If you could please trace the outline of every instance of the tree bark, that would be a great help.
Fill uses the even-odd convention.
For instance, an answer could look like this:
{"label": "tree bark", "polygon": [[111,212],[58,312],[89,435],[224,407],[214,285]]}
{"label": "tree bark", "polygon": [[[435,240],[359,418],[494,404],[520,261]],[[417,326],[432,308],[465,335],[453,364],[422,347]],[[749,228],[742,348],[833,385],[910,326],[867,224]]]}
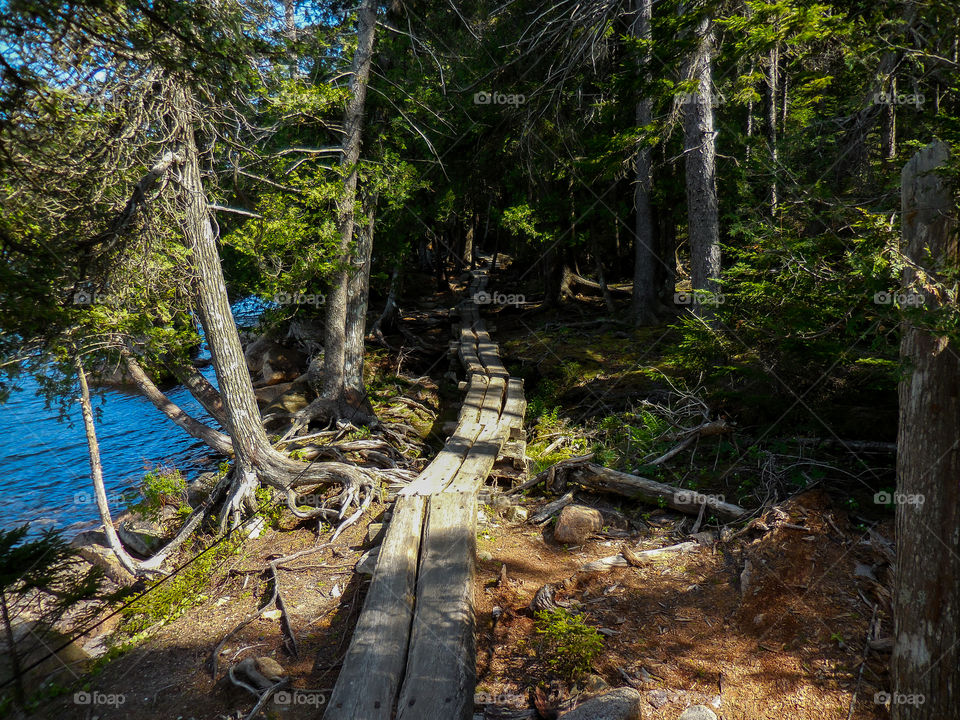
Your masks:
{"label": "tree bark", "polygon": [[[896,103],[891,101],[887,103],[883,110],[883,121],[881,135],[881,157],[884,162],[888,162],[894,159],[896,155]],[[887,86],[887,95],[891,100],[896,97],[897,89],[896,76],[892,75]]]}
{"label": "tree bark", "polygon": [[358,43],[353,60],[350,88],[351,92],[344,119],[345,130],[342,147],[341,166],[345,174],[343,190],[337,204],[337,224],[340,237],[340,269],[327,296],[327,318],[324,348],[324,376],[321,397],[331,403],[338,412],[349,412],[345,368],[346,359],[348,300],[351,265],[351,247],[353,243],[355,226],[355,205],[366,93],[371,66],[378,3],[374,0],[364,0],[358,10]]}
{"label": "tree bark", "polygon": [[173,374],[180,383],[186,387],[191,394],[211,417],[219,423],[223,428],[227,429],[227,423],[223,400],[218,390],[195,368],[189,364],[182,363],[173,358],[169,358],[163,363]]}
{"label": "tree bark", "polygon": [[363,377],[367,311],[369,298],[369,283],[377,197],[365,197],[363,202],[365,221],[363,225],[358,225],[355,232],[356,242],[354,253],[355,266],[351,275],[348,290],[346,326],[345,371],[345,385],[350,407],[359,407],[365,404],[368,413],[373,414],[369,402],[365,402],[366,394]]}
{"label": "tree bark", "polygon": [[[651,148],[647,142],[642,142],[635,161],[634,205],[635,211],[635,249],[632,306],[634,325],[651,325],[657,322],[656,312],[658,297],[656,282],[656,266],[658,259],[654,249],[655,245],[650,199],[651,183]],[[636,15],[632,28],[633,37],[646,42],[651,41],[652,0],[636,0]],[[652,121],[652,100],[645,95],[636,105],[636,126],[646,128]],[[644,81],[649,80],[651,56],[650,47],[646,45],[641,60],[641,76]]]}
{"label": "tree bark", "polygon": [[91,475],[98,512],[104,527],[104,533],[108,546],[113,552],[124,569],[135,577],[138,573],[136,563],[124,550],[114,527],[103,480],[102,467],[86,375],[86,373],[78,356],[75,362],[81,393],[81,407],[85,430]]}
{"label": "tree bark", "polygon": [[170,419],[194,438],[199,439],[216,451],[230,457],[233,453],[233,447],[230,437],[213,429],[191,417],[159,390],[129,351],[124,347],[121,352],[132,380],[147,399]]}
{"label": "tree bark", "polygon": [[[894,596],[895,638],[892,660],[891,717],[895,720],[927,720],[955,717],[960,698],[960,598],[960,447],[960,349],[955,342],[914,325],[905,319],[900,356],[912,373],[899,386],[900,415],[898,437],[896,519],[896,563]],[[960,259],[957,231],[958,223],[952,194],[946,181],[932,172],[949,164],[949,147],[938,141],[917,152],[902,172],[902,231],[905,252],[912,264],[903,273],[904,292],[913,292],[917,274],[913,263],[926,275],[923,285],[950,279]],[[938,293],[924,291],[926,309],[935,309],[944,302]],[[922,704],[910,704],[909,697],[922,699]]]}
{"label": "tree bark", "polygon": [[777,107],[779,76],[779,43],[775,43],[769,50],[767,74],[767,139],[770,165],[769,210],[771,217],[776,215],[778,200],[777,171],[778,157],[778,105]]}
{"label": "tree bark", "polygon": [[369,490],[372,480],[364,471],[342,463],[307,464],[291,459],[277,451],[271,446],[265,433],[230,305],[199,167],[193,124],[197,112],[191,91],[181,83],[173,92],[171,113],[174,121],[173,135],[182,148],[183,161],[179,176],[183,209],[183,235],[192,255],[197,281],[198,312],[213,359],[235,457],[234,478],[230,496],[221,517],[224,522],[231,515],[236,523],[241,508],[255,509],[253,493],[257,479],[284,490],[300,485],[335,482],[344,484],[343,504],[352,503],[361,487]]}
{"label": "tree bark", "polygon": [[[712,102],[710,21],[705,14],[697,23],[696,34],[698,41],[688,62],[687,76],[697,81],[697,92],[692,94],[684,106],[684,136],[688,231],[691,260],[692,285],[694,290],[705,291],[715,296],[719,290],[720,258],[718,208],[715,173],[715,138]],[[693,305],[695,313],[705,318],[713,317],[712,306],[704,302]]]}

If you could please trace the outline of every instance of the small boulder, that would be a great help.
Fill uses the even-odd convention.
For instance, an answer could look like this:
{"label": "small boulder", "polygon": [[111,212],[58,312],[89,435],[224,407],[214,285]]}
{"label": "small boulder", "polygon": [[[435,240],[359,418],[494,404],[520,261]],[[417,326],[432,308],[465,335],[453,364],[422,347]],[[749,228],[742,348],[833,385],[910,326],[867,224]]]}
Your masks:
{"label": "small boulder", "polygon": [[262,358],[261,375],[262,380],[267,386],[294,380],[301,375],[307,365],[308,358],[302,352],[273,343],[267,349]]}
{"label": "small boulder", "polygon": [[360,574],[372,576],[375,572],[380,546],[377,546],[365,552],[360,559],[355,567],[355,571]]}
{"label": "small boulder", "polygon": [[526,508],[516,505],[511,505],[505,513],[505,517],[507,521],[515,523],[523,523],[527,521],[528,517],[528,512]]}
{"label": "small boulder", "polygon": [[681,714],[678,720],[717,720],[717,716],[712,710],[705,706],[701,705],[696,705],[688,708]]}
{"label": "small boulder", "polygon": [[632,688],[625,687],[614,690],[586,701],[574,709],[561,715],[559,720],[642,720],[642,697],[639,692]]}
{"label": "small boulder", "polygon": [[554,532],[554,538],[557,542],[567,544],[579,544],[583,542],[593,533],[601,530],[603,523],[602,514],[597,510],[589,507],[578,505],[568,505],[561,510]]}
{"label": "small boulder", "polygon": [[220,474],[216,472],[205,472],[199,474],[195,480],[188,485],[187,490],[187,501],[190,506],[195,508],[198,507],[207,500],[221,478]]}
{"label": "small boulder", "polygon": [[104,530],[91,530],[79,533],[70,542],[71,546],[76,549],[79,555],[90,564],[100,567],[103,571],[104,575],[119,586],[124,586],[134,583],[135,577],[122,567],[113,552],[108,548]]}
{"label": "small boulder", "polygon": [[[274,400],[264,409],[263,414],[268,415],[274,413],[284,413],[293,414],[307,406],[309,402],[304,392],[300,389],[295,387],[280,395]],[[296,386],[296,383],[290,383],[291,386]]]}
{"label": "small boulder", "polygon": [[161,524],[135,515],[129,515],[117,523],[117,534],[125,547],[143,557],[148,557],[154,554],[168,539],[168,534]]}

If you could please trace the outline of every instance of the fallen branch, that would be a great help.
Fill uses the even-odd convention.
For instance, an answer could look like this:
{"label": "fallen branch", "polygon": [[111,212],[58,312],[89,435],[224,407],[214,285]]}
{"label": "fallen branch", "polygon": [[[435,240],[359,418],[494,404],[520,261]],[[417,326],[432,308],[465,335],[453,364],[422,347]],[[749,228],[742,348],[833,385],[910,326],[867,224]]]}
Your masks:
{"label": "fallen branch", "polygon": [[518,486],[505,492],[504,495],[509,495],[516,494],[535,486],[546,480],[548,487],[553,485],[557,472],[565,469],[593,459],[594,455],[592,452],[584,455],[569,458],[559,462]]}
{"label": "fallen branch", "polygon": [[701,505],[705,504],[711,513],[724,520],[736,520],[747,514],[746,510],[734,504],[725,502],[721,496],[705,495],[692,491],[674,487],[646,478],[617,471],[590,463],[579,463],[567,468],[569,480],[578,484],[583,488],[597,491],[610,492],[646,502],[657,504],[665,503],[667,507],[684,513],[697,515],[700,511]]}
{"label": "fallen branch", "polygon": [[[627,547],[618,554],[602,558],[588,563],[580,568],[578,572],[595,572],[608,570],[615,567],[637,566],[647,560],[673,553],[682,553],[690,551],[700,544],[694,541],[687,541],[676,545],[643,551],[635,551]],[[625,556],[624,551],[629,555],[629,559]]]}
{"label": "fallen branch", "polygon": [[572,490],[562,497],[547,504],[531,517],[528,522],[532,524],[540,524],[549,520],[554,515],[565,507],[573,502],[574,496]]}

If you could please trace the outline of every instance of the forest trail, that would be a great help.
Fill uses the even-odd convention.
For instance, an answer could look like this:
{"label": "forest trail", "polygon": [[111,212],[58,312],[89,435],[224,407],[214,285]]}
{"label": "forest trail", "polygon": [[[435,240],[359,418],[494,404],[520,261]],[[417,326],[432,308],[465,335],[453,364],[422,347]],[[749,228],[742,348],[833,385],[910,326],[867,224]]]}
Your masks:
{"label": "forest trail", "polygon": [[391,718],[396,704],[396,718],[421,720],[466,718],[472,715],[476,679],[473,592],[478,494],[499,456],[523,457],[523,424],[526,405],[521,379],[510,377],[476,305],[485,291],[488,269],[474,271],[467,298],[458,306],[459,326],[454,347],[467,373],[466,393],[456,429],[439,454],[409,486],[399,493],[378,559],[373,579],[325,715],[326,720]]}

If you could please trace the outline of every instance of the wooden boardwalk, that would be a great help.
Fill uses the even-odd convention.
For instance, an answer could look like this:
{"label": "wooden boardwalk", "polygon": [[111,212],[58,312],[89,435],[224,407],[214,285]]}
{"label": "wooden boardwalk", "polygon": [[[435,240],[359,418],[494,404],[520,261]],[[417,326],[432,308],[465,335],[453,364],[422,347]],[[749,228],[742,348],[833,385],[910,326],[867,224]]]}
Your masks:
{"label": "wooden boardwalk", "polygon": [[466,393],[457,428],[442,450],[415,480],[398,494],[392,517],[379,552],[375,573],[339,676],[323,717],[327,720],[465,720],[472,718],[475,683],[475,654],[473,589],[478,493],[508,442],[522,439],[526,405],[521,379],[510,377],[472,299],[486,288],[487,272],[479,269],[473,275],[468,298],[459,307],[460,324],[457,351],[467,373]]}

